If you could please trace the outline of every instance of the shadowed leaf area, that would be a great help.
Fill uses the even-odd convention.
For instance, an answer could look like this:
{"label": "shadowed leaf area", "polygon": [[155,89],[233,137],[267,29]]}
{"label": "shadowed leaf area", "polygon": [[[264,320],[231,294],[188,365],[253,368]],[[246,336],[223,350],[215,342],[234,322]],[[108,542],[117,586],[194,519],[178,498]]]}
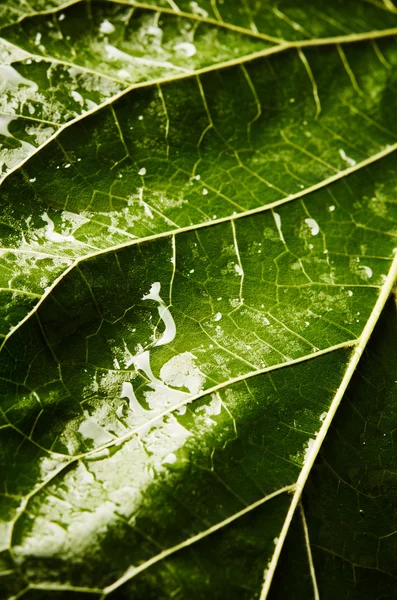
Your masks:
{"label": "shadowed leaf area", "polygon": [[[396,397],[396,367],[394,358],[397,336],[397,314],[394,296],[387,304],[339,409],[312,471],[304,492],[304,508],[310,539],[310,547],[320,598],[332,598],[335,589],[340,590],[340,598],[393,598],[396,573],[394,562],[396,525],[395,505],[396,487],[395,483],[394,420]],[[304,547],[304,534],[297,523],[290,529],[274,581],[274,598],[289,598],[302,584],[302,573],[308,552],[296,553],[299,544]],[[286,571],[291,575],[288,579],[284,578]],[[309,571],[306,567],[307,579]]]}

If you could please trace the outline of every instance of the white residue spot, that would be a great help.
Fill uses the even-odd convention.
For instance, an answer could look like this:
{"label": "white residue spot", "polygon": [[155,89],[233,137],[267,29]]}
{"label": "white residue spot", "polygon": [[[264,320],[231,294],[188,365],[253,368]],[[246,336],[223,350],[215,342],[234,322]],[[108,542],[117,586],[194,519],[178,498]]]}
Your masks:
{"label": "white residue spot", "polygon": [[167,344],[174,340],[176,333],[176,326],[173,318],[169,309],[165,304],[159,294],[160,292],[161,286],[160,282],[156,282],[152,284],[149,294],[143,296],[141,300],[153,300],[159,303],[158,311],[159,315],[165,326],[165,330],[161,338],[155,342],[155,346],[159,346]]}
{"label": "white residue spot", "polygon": [[325,419],[327,415],[327,412],[323,412],[320,416],[320,420],[322,423]]}
{"label": "white residue spot", "polygon": [[84,100],[81,94],[75,91],[72,91],[71,94],[74,100],[82,106],[83,106],[84,102]]}
{"label": "white residue spot", "polygon": [[162,41],[163,34],[163,30],[159,27],[154,25],[151,25],[145,30],[144,35],[150,36],[152,44],[153,42],[157,45],[160,45]]}
{"label": "white residue spot", "polygon": [[[6,115],[0,115],[0,135],[7,137],[13,137],[9,130],[9,126],[17,117]],[[35,151],[35,146],[23,140],[18,140],[19,143],[25,151],[27,156],[28,155]],[[1,79],[3,74],[3,70],[9,67],[0,67],[0,97],[1,95],[2,87],[1,83]],[[0,167],[5,163],[0,162]],[[12,71],[16,71],[10,67]]]}
{"label": "white residue spot", "polygon": [[328,208],[329,212],[333,212],[335,209],[336,208],[335,205],[330,205]]}
{"label": "white residue spot", "polygon": [[214,317],[214,321],[220,321],[222,318],[222,313],[218,312]]}
{"label": "white residue spot", "polygon": [[59,15],[58,19],[59,21],[63,21],[65,18],[65,14],[63,13]]}
{"label": "white residue spot", "polygon": [[122,78],[120,79],[125,79],[130,77],[130,76],[129,72],[124,69],[120,69],[117,74],[118,74],[118,77]]}
{"label": "white residue spot", "polygon": [[11,88],[17,89],[21,86],[26,86],[32,91],[38,91],[38,86],[35,82],[25,78],[14,68],[10,66],[6,65],[4,66],[0,66],[0,92],[3,92],[5,88],[8,90]]}
{"label": "white residue spot", "polygon": [[236,272],[239,276],[243,276],[243,271],[242,267],[238,264],[235,264],[234,267]]}
{"label": "white residue spot", "polygon": [[353,295],[353,291],[352,290],[348,290],[348,292],[347,292],[349,297],[352,297]]}
{"label": "white residue spot", "polygon": [[196,357],[188,352],[186,352],[175,356],[162,366],[160,373],[161,380],[167,385],[175,387],[184,387],[188,389],[191,394],[197,394],[202,388],[204,380],[204,376],[194,362]]}
{"label": "white residue spot", "polygon": [[98,424],[94,418],[89,417],[81,423],[78,430],[85,438],[92,439],[96,444],[101,445],[106,443],[112,440],[113,438],[103,427]]}
{"label": "white residue spot", "polygon": [[150,361],[150,355],[149,351],[145,351],[133,357],[131,355],[126,362],[126,367],[131,367],[129,366],[134,365],[138,370],[142,370],[145,375],[147,376],[150,381],[157,381],[153,374],[151,370]]}
{"label": "white residue spot", "polygon": [[177,458],[175,454],[174,453],[170,453],[163,459],[162,464],[174,464],[177,460]]}
{"label": "white residue spot", "polygon": [[115,30],[115,29],[114,25],[109,22],[108,20],[105,20],[101,23],[100,28],[100,33],[105,34],[112,34]]}
{"label": "white residue spot", "polygon": [[86,105],[89,110],[91,110],[95,109],[98,105],[98,104],[87,98],[85,101]]}
{"label": "white residue spot", "polygon": [[310,461],[314,451],[315,451],[315,441],[317,441],[313,438],[309,438],[305,451],[304,458],[304,464],[306,464]]}
{"label": "white residue spot", "polygon": [[142,167],[144,168],[141,168],[138,172],[139,175],[142,176],[146,175],[146,168]]}
{"label": "white residue spot", "polygon": [[136,413],[141,414],[145,413],[145,411],[139,403],[136,397],[132,384],[129,382],[123,382],[122,386],[122,390],[120,398],[127,398],[129,401],[129,406],[130,410]]}
{"label": "white residue spot", "polygon": [[203,195],[207,195],[208,193],[208,189],[204,188],[203,187],[202,193]]}
{"label": "white residue spot", "polygon": [[74,242],[76,241],[73,235],[63,235],[55,232],[55,226],[53,222],[45,211],[41,216],[42,220],[47,224],[45,235],[48,240],[55,242],[66,242],[64,241]]}
{"label": "white residue spot", "polygon": [[147,203],[143,202],[142,201],[142,206],[143,204],[145,214],[151,219],[155,218],[154,217],[154,216],[149,205]]}
{"label": "white residue spot", "polygon": [[356,161],[350,157],[348,157],[343,149],[339,149],[339,153],[342,159],[350,165],[351,167],[356,165]]}
{"label": "white residue spot", "polygon": [[35,42],[34,42],[36,46],[40,45],[42,35],[41,33],[37,33],[35,38]]}
{"label": "white residue spot", "polygon": [[273,212],[274,218],[279,235],[282,242],[285,243],[285,241],[281,228],[281,219],[279,214],[275,212]]}
{"label": "white residue spot", "polygon": [[143,118],[143,115],[139,115],[138,118],[138,120],[141,120],[139,121],[143,120],[144,116]]}
{"label": "white residue spot", "polygon": [[196,1],[191,1],[189,4],[189,6],[192,12],[193,13],[204,18],[208,17],[208,12],[204,9],[200,7]]}
{"label": "white residue spot", "polygon": [[314,236],[315,236],[319,233],[320,229],[318,224],[315,220],[311,218],[307,218],[306,220],[305,218],[305,222],[311,230],[311,234]]}
{"label": "white residue spot", "polygon": [[191,43],[187,42],[183,42],[174,46],[174,50],[180,55],[186,58],[189,58],[195,55],[197,51],[195,45]]}
{"label": "white residue spot", "polygon": [[36,182],[36,178],[35,177],[28,180],[30,181],[28,182],[32,183]]}
{"label": "white residue spot", "polygon": [[368,279],[372,277],[373,273],[372,269],[371,268],[367,266],[361,265],[360,268],[361,273],[363,277],[363,278]]}

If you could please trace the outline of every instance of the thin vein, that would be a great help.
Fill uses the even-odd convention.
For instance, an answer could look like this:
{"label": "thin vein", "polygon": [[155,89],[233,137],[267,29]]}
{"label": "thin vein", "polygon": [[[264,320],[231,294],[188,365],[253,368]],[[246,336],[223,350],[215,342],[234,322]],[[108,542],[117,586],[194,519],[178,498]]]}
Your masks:
{"label": "thin vein", "polygon": [[[87,452],[72,456],[57,454],[60,460],[64,459],[57,469],[54,469],[49,477],[41,482],[25,496],[21,505],[13,520],[10,522],[9,535],[9,548],[12,548],[12,542],[16,523],[24,513],[31,499],[35,496],[48,485],[57,477],[67,469],[75,465],[81,460],[96,456],[99,456],[113,447],[120,446],[135,435],[155,424],[166,416],[178,410],[195,401],[239,382],[245,382],[253,377],[263,374],[272,372],[285,367],[295,365],[338,350],[356,347],[358,340],[350,340],[292,360],[267,367],[230,379],[192,396],[149,419],[143,424],[131,430],[122,436],[113,439],[105,444]],[[41,326],[40,320],[38,325]]]}
{"label": "thin vein", "polygon": [[[226,29],[245,36],[255,38],[277,44],[282,42],[282,39],[262,33],[255,32],[233,24],[192,13],[187,12],[180,10],[178,6],[172,0],[168,0],[171,8],[156,6],[148,4],[136,2],[128,0],[107,0],[111,3],[119,5],[133,6],[135,8],[186,19],[200,23],[211,25],[219,28]],[[59,7],[59,6],[47,10],[29,13],[21,16],[16,22],[19,23],[26,19],[34,18],[35,16],[56,14],[73,5],[80,3],[80,0],[72,0]],[[5,28],[1,26],[0,31]]]}
{"label": "thin vein", "polygon": [[299,505],[300,513],[304,535],[305,542],[311,578],[313,589],[314,600],[320,600],[320,597],[317,582],[310,542],[309,532],[305,514],[302,503],[301,501]]}
{"label": "thin vein", "polygon": [[31,116],[19,113],[8,113],[4,111],[3,110],[0,114],[2,116],[18,118],[24,119],[24,120],[37,123],[44,125],[49,125],[57,128],[61,126],[59,125],[61,124],[50,121],[33,117]]}
{"label": "thin vein", "polygon": [[[6,174],[3,181],[23,165],[43,148],[64,131],[65,129],[99,111],[103,108],[115,102],[133,90],[145,87],[162,84],[227,68],[244,64],[259,58],[268,56],[282,52],[286,50],[315,46],[332,45],[346,43],[353,43],[368,40],[374,40],[397,35],[397,28],[391,28],[378,32],[372,32],[361,34],[352,34],[348,36],[341,36],[319,39],[313,39],[294,42],[285,42],[278,40],[278,44],[264,50],[252,53],[248,55],[188,72],[177,75],[154,79],[149,81],[131,84],[113,96],[105,100],[101,103],[60,127],[58,131],[50,137],[29,156]],[[44,11],[43,15],[58,11]],[[79,0],[71,2],[70,5],[76,4]],[[71,63],[75,67],[75,63]]]}
{"label": "thin vein", "polygon": [[6,335],[0,348],[1,349],[12,334],[16,331],[32,316],[60,282],[70,272],[80,263],[111,252],[115,252],[131,246],[153,240],[169,237],[190,231],[194,231],[219,224],[226,223],[267,211],[284,204],[288,203],[329,185],[329,184],[339,180],[350,174],[360,170],[366,166],[372,164],[394,152],[397,148],[397,142],[396,142],[375,155],[349,168],[339,172],[324,180],[308,188],[297,193],[273,202],[265,206],[259,207],[226,217],[165,232],[131,240],[111,247],[87,254],[76,259],[48,288],[39,301],[27,315]]}
{"label": "thin vein", "polygon": [[163,560],[176,552],[192,545],[200,541],[208,536],[225,527],[254,510],[261,506],[268,501],[284,493],[292,492],[294,489],[294,485],[288,485],[264,497],[224,520],[218,523],[190,538],[168,549],[163,551],[137,567],[132,567],[126,571],[124,575],[115,582],[103,589],[103,598],[140,573],[159,561]]}
{"label": "thin vein", "polygon": [[344,395],[352,377],[355,372],[361,357],[371,335],[395,284],[397,277],[397,254],[393,261],[387,277],[373,309],[354,350],[340,385],[334,397],[326,417],[311,449],[310,454],[303,467],[296,484],[296,489],[282,529],[271,560],[266,570],[266,574],[263,587],[260,596],[260,600],[265,600],[268,596],[271,584],[279,559],[283,545],[296,509],[300,501],[301,495],[314,463],[340,403]]}
{"label": "thin vein", "polygon": [[303,51],[299,47],[298,51],[299,57],[305,68],[311,82],[313,90],[313,95],[315,103],[316,108],[315,117],[316,121],[319,117],[321,112],[321,104],[318,92],[318,87],[309,63]]}
{"label": "thin vein", "polygon": [[352,348],[356,346],[358,340],[352,339],[338,344],[294,359],[252,371],[236,377],[227,380],[188,398],[149,419],[142,424],[131,430],[122,436],[110,441],[95,449],[73,457],[73,460],[79,460],[96,454],[116,445],[120,445],[142,430],[146,430],[147,427],[152,425],[166,416],[204,397],[220,391],[225,388],[240,382],[244,382],[254,377],[275,371],[290,366],[299,364],[338,350]]}
{"label": "thin vein", "polygon": [[0,292],[6,292],[19,294],[24,295],[31,297],[41,299],[42,295],[25,290],[12,288],[0,287]]}
{"label": "thin vein", "polygon": [[360,95],[363,93],[359,86],[353,71],[352,70],[350,66],[344,51],[342,47],[338,44],[337,47],[338,53],[341,59],[343,65],[350,80],[352,84],[353,89]]}

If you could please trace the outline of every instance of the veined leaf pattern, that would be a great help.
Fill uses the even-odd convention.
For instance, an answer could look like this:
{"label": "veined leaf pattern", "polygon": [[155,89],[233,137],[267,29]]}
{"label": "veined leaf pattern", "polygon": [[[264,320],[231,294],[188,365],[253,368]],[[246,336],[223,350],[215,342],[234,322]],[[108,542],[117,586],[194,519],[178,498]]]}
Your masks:
{"label": "veined leaf pattern", "polygon": [[276,567],[287,563],[290,538],[309,552],[301,557],[307,574],[300,592],[317,598],[325,580],[323,564],[310,546],[311,529],[319,516],[299,502],[315,460],[367,344],[394,285],[397,273],[396,128],[395,121],[396,11],[390,2],[277,3],[203,2],[140,5],[126,2],[8,3],[0,11],[3,92],[0,122],[2,174],[1,196],[0,441],[4,475],[1,500],[2,598],[63,598],[266,598],[280,587]]}

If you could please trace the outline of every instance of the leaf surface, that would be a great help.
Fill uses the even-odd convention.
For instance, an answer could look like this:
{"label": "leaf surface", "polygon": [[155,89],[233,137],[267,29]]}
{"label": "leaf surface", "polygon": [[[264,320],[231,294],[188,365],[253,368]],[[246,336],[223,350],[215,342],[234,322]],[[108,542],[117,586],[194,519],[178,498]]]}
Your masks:
{"label": "leaf surface", "polygon": [[0,443],[4,477],[1,500],[2,597],[53,598],[267,598],[278,562],[309,573],[300,583],[300,598],[313,589],[313,561],[330,568],[316,552],[289,559],[282,547],[287,534],[305,549],[312,522],[320,536],[319,514],[332,509],[332,502],[305,515],[298,502],[317,454],[395,282],[397,271],[395,76],[397,52],[391,30],[396,16],[390,7],[360,2],[358,20],[349,13],[353,5],[338,6],[339,23],[351,23],[340,39],[320,40],[337,36],[330,14],[309,37],[290,22],[300,16],[317,28],[315,2],[300,9],[271,6],[248,16],[237,2],[224,7],[226,25],[217,14],[192,3],[182,11],[112,3],[78,3],[43,14],[28,14],[16,24],[11,1],[3,19],[5,73],[15,89],[5,95],[6,140],[23,140],[29,118],[38,128],[49,127],[32,151],[16,142],[1,189],[1,266]]}
{"label": "leaf surface", "polygon": [[[337,588],[341,598],[388,598],[394,595],[396,571],[394,561],[396,538],[395,510],[395,487],[394,418],[396,394],[396,370],[394,357],[396,345],[397,321],[396,305],[394,296],[387,304],[339,409],[305,488],[304,509],[313,572],[319,597],[326,599],[332,597]],[[304,534],[297,522],[289,533],[276,576],[272,598],[290,598],[295,586],[306,579],[309,598],[313,593],[306,549],[297,558],[296,547],[300,544],[305,549]],[[297,559],[303,561],[295,567]],[[289,572],[289,578],[285,579],[285,572]]]}
{"label": "leaf surface", "polygon": [[60,11],[29,16],[16,24],[1,28],[1,86],[2,100],[0,106],[2,145],[0,149],[1,171],[5,174],[17,166],[63,126],[80,118],[89,111],[94,112],[100,106],[135,84],[166,79],[191,73],[218,63],[225,63],[263,51],[275,44],[207,23],[203,23],[174,14],[164,13],[148,8],[136,9],[126,5],[110,2],[90,4],[82,1]]}
{"label": "leaf surface", "polygon": [[[65,271],[80,258],[142,238],[219,221],[290,202],[392,152],[395,147],[394,102],[389,68],[382,63],[369,42],[345,47],[326,47],[320,56],[316,50],[301,52],[295,50],[231,67],[131,91],[116,101],[68,127],[18,170],[8,176],[3,185],[2,202],[3,219],[2,244],[4,320],[0,330],[5,336]],[[397,59],[394,43],[387,39],[382,48],[389,65]],[[379,93],[370,95],[356,92],[375,83],[380,84]],[[346,69],[345,58],[356,68],[355,88]],[[375,194],[362,199],[376,219],[377,206],[370,208]],[[364,69],[369,62],[373,68],[370,81]],[[327,207],[337,207],[331,196]],[[17,201],[21,194],[27,200],[22,204]],[[240,89],[238,99],[233,92],[236,86]],[[314,95],[313,76],[317,82]]]}

